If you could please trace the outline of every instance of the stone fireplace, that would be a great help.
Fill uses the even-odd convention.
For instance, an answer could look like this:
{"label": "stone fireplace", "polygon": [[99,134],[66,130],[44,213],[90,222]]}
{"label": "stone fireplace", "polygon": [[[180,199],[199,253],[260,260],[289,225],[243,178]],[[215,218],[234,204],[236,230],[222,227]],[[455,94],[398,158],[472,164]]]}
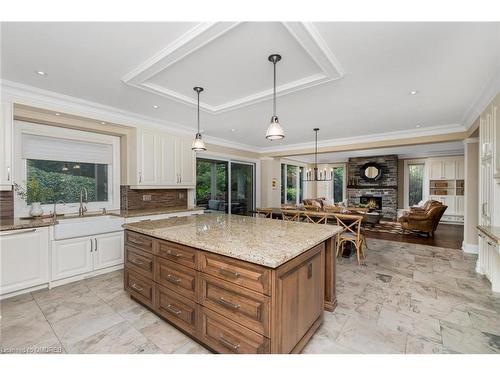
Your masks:
{"label": "stone fireplace", "polygon": [[[347,197],[349,206],[357,206],[361,204],[368,204],[372,199],[386,219],[396,219],[397,215],[398,197],[397,183],[398,175],[398,160],[397,155],[385,155],[383,156],[350,158],[348,162],[348,176]],[[372,182],[365,181],[360,174],[360,169],[365,163],[375,162],[381,166],[383,174],[379,180]]]}
{"label": "stone fireplace", "polygon": [[366,205],[371,208],[373,207],[376,211],[381,211],[383,206],[383,201],[382,197],[378,196],[366,195],[362,195],[360,198],[360,204]]}

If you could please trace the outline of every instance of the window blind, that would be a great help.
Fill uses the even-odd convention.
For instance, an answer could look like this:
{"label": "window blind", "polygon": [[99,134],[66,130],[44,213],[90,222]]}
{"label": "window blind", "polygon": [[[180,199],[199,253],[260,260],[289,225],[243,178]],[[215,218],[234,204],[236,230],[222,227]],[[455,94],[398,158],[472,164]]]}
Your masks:
{"label": "window blind", "polygon": [[112,164],[113,158],[113,148],[111,144],[107,144],[85,141],[69,140],[61,138],[42,136],[31,134],[22,134],[22,157],[26,159],[32,159],[88,163],[105,164]]}

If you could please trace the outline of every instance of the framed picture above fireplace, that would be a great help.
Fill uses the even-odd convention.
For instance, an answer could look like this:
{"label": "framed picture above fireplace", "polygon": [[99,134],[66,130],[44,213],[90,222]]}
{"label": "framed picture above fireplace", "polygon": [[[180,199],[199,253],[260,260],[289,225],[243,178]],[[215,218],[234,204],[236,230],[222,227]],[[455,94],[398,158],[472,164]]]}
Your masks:
{"label": "framed picture above fireplace", "polygon": [[377,181],[381,179],[383,175],[383,167],[379,164],[375,162],[370,162],[366,163],[360,167],[360,175],[365,181],[372,182]]}

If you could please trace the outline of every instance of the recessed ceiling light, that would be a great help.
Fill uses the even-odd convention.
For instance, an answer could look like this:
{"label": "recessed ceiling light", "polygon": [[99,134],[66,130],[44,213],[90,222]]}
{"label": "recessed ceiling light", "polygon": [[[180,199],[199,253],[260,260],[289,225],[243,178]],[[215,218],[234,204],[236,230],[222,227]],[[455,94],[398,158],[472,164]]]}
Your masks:
{"label": "recessed ceiling light", "polygon": [[159,105],[153,105],[154,110],[155,109],[158,109],[159,107]]}
{"label": "recessed ceiling light", "polygon": [[422,125],[418,124],[417,123],[416,128],[420,128],[421,126]]}
{"label": "recessed ceiling light", "polygon": [[39,70],[35,71],[35,73],[41,76],[45,76],[49,75],[47,73],[43,71],[37,71]]}
{"label": "recessed ceiling light", "polygon": [[107,123],[103,121],[99,122],[103,125],[105,125]]}
{"label": "recessed ceiling light", "polygon": [[56,116],[60,116],[60,113],[55,113]]}
{"label": "recessed ceiling light", "polygon": [[233,128],[232,127],[231,131],[234,132],[237,130]]}
{"label": "recessed ceiling light", "polygon": [[415,95],[419,93],[419,91],[417,90],[411,90],[410,93],[410,95]]}

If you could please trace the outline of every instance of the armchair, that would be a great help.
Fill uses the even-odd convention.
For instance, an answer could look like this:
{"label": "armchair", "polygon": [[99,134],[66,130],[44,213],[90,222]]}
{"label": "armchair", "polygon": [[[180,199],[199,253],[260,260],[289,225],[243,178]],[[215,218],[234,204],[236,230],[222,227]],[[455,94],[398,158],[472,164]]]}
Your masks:
{"label": "armchair", "polygon": [[432,201],[438,204],[430,204],[428,209],[426,211],[418,210],[408,212],[399,218],[399,223],[400,222],[404,232],[406,230],[412,230],[419,231],[427,233],[429,237],[433,237],[436,229],[442,216],[448,207],[436,201]]}

